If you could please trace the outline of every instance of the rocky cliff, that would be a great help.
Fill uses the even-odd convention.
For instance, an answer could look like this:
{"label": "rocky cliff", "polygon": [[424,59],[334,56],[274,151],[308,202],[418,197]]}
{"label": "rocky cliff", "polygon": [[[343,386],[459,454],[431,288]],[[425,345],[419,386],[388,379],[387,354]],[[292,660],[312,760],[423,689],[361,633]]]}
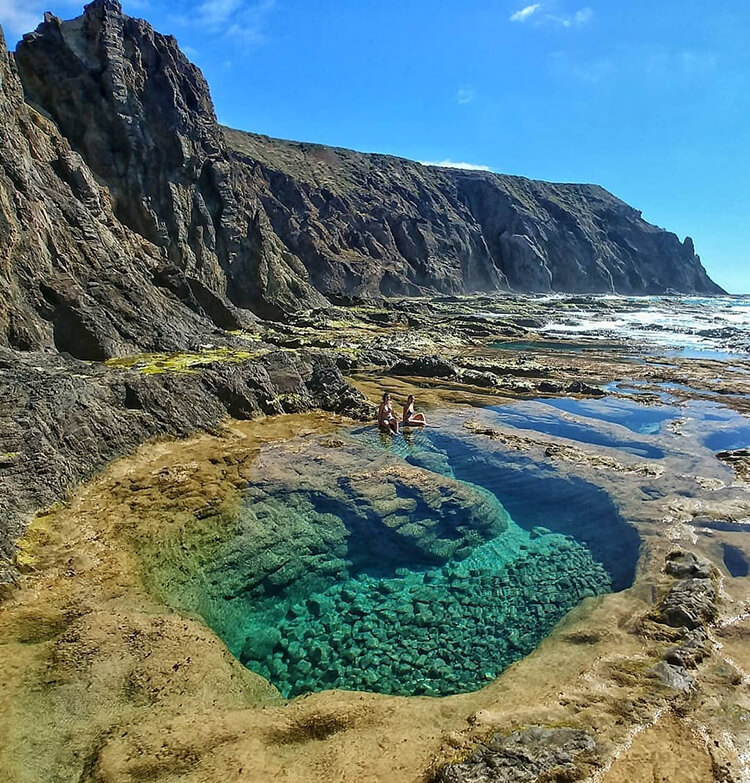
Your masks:
{"label": "rocky cliff", "polygon": [[643,221],[641,214],[599,186],[549,183],[499,174],[432,167],[399,158],[287,141],[226,129],[225,136],[240,162],[259,172],[262,185],[260,195],[275,231],[290,249],[303,260],[316,286],[327,294],[416,294],[437,291],[455,294],[506,289],[518,291],[647,294],[672,292],[721,292],[705,273],[689,237],[683,243],[673,234]]}
{"label": "rocky cliff", "polygon": [[[147,23],[124,16],[117,0],[94,0],[76,20],[64,22],[51,15],[18,45],[14,62],[3,55],[2,133],[5,178],[4,221],[15,228],[2,233],[4,268],[12,289],[2,316],[4,342],[24,349],[53,344],[82,358],[101,358],[138,348],[186,347],[191,335],[244,326],[256,316],[279,318],[290,312],[326,306],[326,298],[511,290],[644,293],[721,291],[707,276],[691,243],[645,222],[638,212],[597,186],[551,184],[495,174],[441,169],[391,157],[271,139],[218,126],[208,87],[199,70],[184,57],[173,38],[156,33]],[[37,172],[28,183],[18,172]]]}
{"label": "rocky cliff", "polygon": [[74,152],[50,120],[26,105],[12,59],[8,55],[0,31],[0,343],[22,351],[51,347],[88,359],[101,359],[139,347],[172,346],[205,329],[199,317],[153,285],[153,274],[159,263],[158,253],[138,235],[125,229],[113,214],[109,194],[99,184],[78,153]]}

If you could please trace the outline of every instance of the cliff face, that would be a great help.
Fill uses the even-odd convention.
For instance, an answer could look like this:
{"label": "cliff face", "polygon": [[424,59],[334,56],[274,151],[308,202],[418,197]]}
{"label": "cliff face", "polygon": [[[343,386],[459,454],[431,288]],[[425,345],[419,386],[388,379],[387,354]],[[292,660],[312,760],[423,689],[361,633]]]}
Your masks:
{"label": "cliff face", "polygon": [[492,173],[430,167],[407,160],[309,144],[282,141],[225,128],[226,141],[245,165],[259,164],[263,185],[261,197],[277,234],[303,260],[317,286],[327,293],[412,293],[434,290],[452,293],[510,288],[516,291],[649,294],[673,291],[718,293],[722,290],[709,279],[688,237],[683,243],[674,235],[642,220],[640,213],[598,186],[548,183]]}
{"label": "cliff face", "polygon": [[213,330],[238,328],[254,319],[325,306],[327,297],[512,290],[644,293],[721,291],[705,274],[691,243],[642,221],[639,213],[597,186],[551,184],[500,175],[433,168],[397,158],[276,140],[219,127],[207,85],[199,70],[187,61],[173,38],[156,33],[147,23],[124,16],[117,0],[96,0],[75,20],[63,22],[51,15],[19,44],[15,58],[0,45],[0,268],[0,342],[23,351],[51,346],[89,360],[141,350],[188,348],[209,338]]}
{"label": "cliff face", "polygon": [[50,347],[92,360],[157,345],[169,346],[184,342],[187,334],[205,331],[199,315],[181,306],[152,284],[152,275],[159,262],[156,250],[120,224],[113,214],[108,193],[99,186],[90,170],[50,121],[26,105],[12,59],[8,54],[0,31],[0,344],[24,351]]}
{"label": "cliff face", "polygon": [[183,56],[174,38],[156,33],[146,22],[124,16],[117,0],[99,0],[86,6],[83,16],[65,23],[48,13],[43,24],[19,44],[15,56],[28,100],[48,114],[112,194],[117,219],[161,250],[164,263],[159,279],[174,290],[173,280],[185,277],[190,293],[219,327],[236,329],[244,318],[237,308],[273,317],[287,310],[325,305],[323,298],[306,282],[305,268],[287,252],[271,230],[251,186],[231,164],[215,115],[208,87],[200,71]]}

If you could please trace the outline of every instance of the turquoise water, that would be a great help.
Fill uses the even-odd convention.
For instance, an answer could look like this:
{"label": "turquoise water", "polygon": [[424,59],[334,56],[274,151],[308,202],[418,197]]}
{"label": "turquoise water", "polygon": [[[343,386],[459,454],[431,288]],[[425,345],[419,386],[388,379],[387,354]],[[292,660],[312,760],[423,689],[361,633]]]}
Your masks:
{"label": "turquoise water", "polygon": [[502,533],[472,547],[463,546],[439,568],[425,568],[423,562],[402,563],[396,570],[383,566],[384,551],[377,544],[368,546],[369,555],[361,551],[357,567],[347,579],[334,579],[326,589],[301,598],[293,596],[275,606],[275,615],[260,613],[248,618],[246,642],[237,653],[244,664],[268,678],[288,697],[329,687],[406,695],[419,694],[437,696],[477,689],[533,650],[565,613],[585,598],[631,585],[640,544],[636,531],[622,519],[607,493],[581,480],[562,479],[526,460],[507,461],[500,468],[460,437],[425,429],[396,440],[381,437],[370,428],[361,428],[356,435],[363,450],[377,449],[423,470],[455,480],[474,491],[488,490],[497,514],[505,520]]}
{"label": "turquoise water", "polygon": [[594,562],[585,547],[564,537],[546,532],[534,540],[517,528],[477,548],[471,556],[460,563],[452,562],[440,569],[421,572],[404,568],[396,577],[379,579],[365,575],[332,585],[328,590],[290,605],[282,621],[253,631],[240,654],[241,662],[271,680],[286,697],[328,688],[375,691],[388,694],[437,696],[477,689],[494,678],[512,662],[530,653],[565,613],[585,597],[611,590],[611,582],[603,567]]}
{"label": "turquoise water", "polygon": [[235,517],[217,520],[216,532],[178,543],[172,551],[159,551],[162,565],[150,574],[150,585],[170,606],[202,616],[246,666],[270,680],[287,697],[330,688],[438,696],[478,689],[537,646],[564,615],[584,599],[631,585],[639,548],[637,532],[622,519],[611,499],[598,486],[557,476],[552,468],[512,454],[488,454],[471,442],[470,434],[446,426],[446,431],[419,431],[398,439],[384,438],[371,426],[332,439],[310,438],[267,446],[254,463],[255,479],[246,487]]}
{"label": "turquoise water", "polygon": [[602,564],[609,575],[614,590],[621,590],[633,584],[640,546],[640,538],[636,530],[620,514],[611,497],[603,490],[577,477],[561,477],[551,463],[536,463],[532,458],[513,450],[504,450],[499,453],[493,453],[464,438],[460,432],[429,430],[416,435],[423,440],[406,458],[416,464],[438,465],[437,454],[443,457],[455,477],[481,486],[499,500],[516,524],[530,534],[541,527],[570,538],[584,545],[595,561]]}

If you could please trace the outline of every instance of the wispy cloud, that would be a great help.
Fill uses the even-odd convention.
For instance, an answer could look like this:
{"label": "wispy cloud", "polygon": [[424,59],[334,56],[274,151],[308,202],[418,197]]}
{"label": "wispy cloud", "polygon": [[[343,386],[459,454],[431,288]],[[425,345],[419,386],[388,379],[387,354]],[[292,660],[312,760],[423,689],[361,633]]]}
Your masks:
{"label": "wispy cloud", "polygon": [[[44,12],[50,8],[50,0],[0,0],[0,24],[3,28],[9,44],[26,33],[34,31],[43,20]],[[54,4],[56,14],[65,19],[80,15],[83,3],[78,0],[61,0]],[[137,13],[143,13],[151,8],[150,0],[122,0],[123,9],[126,14]]]}
{"label": "wispy cloud", "polygon": [[0,23],[9,39],[15,39],[28,32],[33,31],[42,20],[43,12],[42,8],[21,0],[0,0]]}
{"label": "wispy cloud", "polygon": [[571,14],[546,14],[541,21],[565,28],[569,28],[581,26],[588,24],[593,19],[593,10],[589,7],[584,7]]}
{"label": "wispy cloud", "polygon": [[245,45],[262,44],[266,39],[265,28],[269,17],[276,5],[276,0],[257,0],[253,3],[246,0],[203,0],[190,16],[184,15],[179,16],[177,21],[186,26],[196,27],[214,35],[224,35],[232,38]]}
{"label": "wispy cloud", "polygon": [[550,54],[550,61],[556,75],[563,78],[573,78],[582,82],[597,83],[614,76],[652,85],[670,85],[697,83],[712,77],[720,62],[720,57],[716,52],[690,49],[670,49],[663,47],[633,46],[614,46],[606,56],[597,58],[579,59],[573,52],[555,51]]}
{"label": "wispy cloud", "polygon": [[540,2],[535,4],[529,5],[513,13],[510,17],[510,21],[517,22],[523,22],[527,20],[541,8]]}
{"label": "wispy cloud", "polygon": [[464,162],[458,162],[446,159],[441,161],[419,161],[422,165],[439,167],[484,171],[491,172],[492,170],[489,166]]}
{"label": "wispy cloud", "polygon": [[[557,2],[552,2],[546,4],[536,3],[525,7],[513,13],[509,18],[511,22],[525,22],[530,21],[534,26],[549,25],[565,28],[572,28],[588,24],[593,19],[593,10],[587,6],[570,13],[557,13]],[[548,10],[551,4],[552,9]]]}
{"label": "wispy cloud", "polygon": [[466,104],[470,103],[474,100],[476,96],[476,92],[474,88],[470,86],[466,86],[461,88],[457,90],[456,98],[457,103],[462,104]]}

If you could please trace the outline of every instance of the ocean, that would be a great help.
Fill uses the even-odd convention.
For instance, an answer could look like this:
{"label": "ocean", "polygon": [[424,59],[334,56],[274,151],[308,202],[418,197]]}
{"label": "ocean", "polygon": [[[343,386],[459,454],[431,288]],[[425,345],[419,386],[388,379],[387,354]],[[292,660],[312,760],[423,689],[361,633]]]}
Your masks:
{"label": "ocean", "polygon": [[559,318],[553,318],[539,330],[557,338],[592,338],[623,341],[643,347],[656,355],[699,359],[750,360],[750,296],[690,297],[628,297],[612,295],[591,296],[572,307],[567,303],[570,297],[561,295],[544,298],[549,301],[557,299],[566,304]]}

